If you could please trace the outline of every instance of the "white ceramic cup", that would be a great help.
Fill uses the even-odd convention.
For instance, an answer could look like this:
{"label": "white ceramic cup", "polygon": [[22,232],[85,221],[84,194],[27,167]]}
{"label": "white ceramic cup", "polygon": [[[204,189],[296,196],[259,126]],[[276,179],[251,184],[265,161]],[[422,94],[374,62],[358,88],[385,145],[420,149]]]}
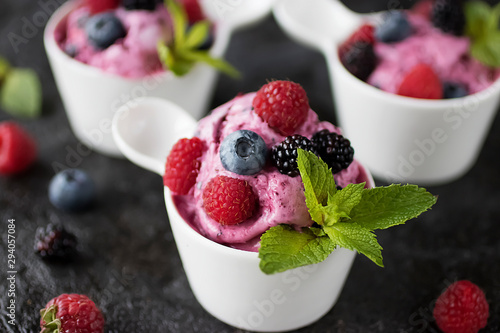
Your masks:
{"label": "white ceramic cup", "polygon": [[[137,79],[126,78],[104,72],[100,69],[84,64],[70,57],[58,47],[54,34],[55,29],[80,2],[73,0],[61,6],[51,17],[45,29],[44,36],[45,49],[72,129],[78,139],[94,150],[106,155],[118,157],[123,156],[115,145],[111,133],[111,122],[114,114],[121,105],[129,102],[138,97],[152,96],[168,99],[180,105],[196,118],[201,117],[208,109],[209,99],[214,89],[217,72],[212,68],[204,64],[198,64],[185,76],[177,77],[170,72],[166,72]],[[206,0],[202,2],[210,20],[216,23],[215,41],[210,53],[215,57],[223,57],[232,33],[239,28],[255,23],[269,13],[273,0],[234,2],[221,9],[216,0]]]}
{"label": "white ceramic cup", "polygon": [[[272,275],[267,275],[260,271],[258,253],[234,249],[214,242],[202,236],[189,225],[179,214],[173,202],[170,191],[165,186],[164,195],[170,223],[179,254],[191,288],[197,300],[208,312],[218,319],[232,326],[247,330],[273,332],[293,330],[315,322],[329,311],[337,301],[355,257],[355,252],[341,248],[337,249],[323,262]],[[126,157],[136,164],[161,176],[164,171],[164,163],[171,147],[180,138],[194,132],[195,120],[169,101],[150,98],[144,98],[130,107],[124,106],[116,113],[113,123],[113,134],[119,148]],[[367,172],[368,184],[372,188],[375,182]],[[136,126],[137,120],[142,125]]]}
{"label": "white ceramic cup", "polygon": [[459,178],[475,164],[498,108],[500,99],[500,81],[496,81],[490,88],[478,93],[461,98],[446,100],[426,100],[404,97],[382,91],[361,81],[348,72],[339,60],[337,48],[363,21],[376,22],[380,20],[381,13],[362,15],[350,11],[339,0],[278,0],[273,10],[276,19],[285,32],[299,42],[320,51],[326,59],[336,108],[337,118],[345,136],[351,141],[355,151],[356,158],[366,165],[374,176],[390,183],[399,182],[426,185],[435,185],[450,182]]}

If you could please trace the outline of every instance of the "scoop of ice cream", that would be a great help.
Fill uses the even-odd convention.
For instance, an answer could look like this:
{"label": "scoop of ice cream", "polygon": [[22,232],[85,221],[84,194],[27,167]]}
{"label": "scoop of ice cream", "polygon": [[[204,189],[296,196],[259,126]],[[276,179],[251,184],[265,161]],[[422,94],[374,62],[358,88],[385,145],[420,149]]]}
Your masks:
{"label": "scoop of ice cream", "polygon": [[[196,182],[188,195],[173,197],[181,215],[199,232],[211,240],[237,248],[252,251],[258,251],[258,243],[262,234],[271,227],[284,223],[297,227],[311,226],[313,222],[310,217],[305,201],[303,184],[300,176],[292,177],[280,173],[277,169],[269,163],[264,169],[253,175],[239,175],[225,169],[222,164],[219,153],[220,146],[225,137],[238,130],[250,130],[260,135],[269,149],[286,138],[273,129],[256,114],[252,108],[252,102],[256,93],[250,93],[236,98],[212,111],[210,115],[200,120],[195,136],[205,142],[207,148],[201,158],[201,165]],[[245,180],[249,183],[258,199],[257,208],[252,217],[236,225],[222,225],[208,216],[203,207],[203,190],[206,184],[216,176],[226,176]],[[310,139],[313,134],[323,129],[340,134],[340,130],[330,123],[319,121],[316,113],[309,109],[305,122],[295,132]],[[366,174],[355,160],[347,169],[335,174],[336,183],[343,187],[350,183],[357,183],[366,181]]]}
{"label": "scoop of ice cream", "polygon": [[89,8],[83,7],[78,8],[69,14],[65,23],[61,24],[56,32],[60,47],[77,60],[91,66],[99,68],[106,72],[130,78],[139,78],[162,71],[162,65],[157,53],[157,44],[159,40],[169,41],[173,38],[170,17],[164,6],[158,5],[155,11],[137,10],[127,10],[121,8],[111,11],[122,23],[126,31],[126,37],[117,40],[114,44],[103,50],[98,49],[89,42],[85,28],[85,24],[90,16]]}
{"label": "scoop of ice cream", "polygon": [[463,84],[467,87],[470,94],[478,92],[487,88],[497,79],[499,73],[483,65],[469,56],[470,42],[468,37],[460,37],[445,33],[433,26],[429,19],[424,16],[408,12],[408,18],[413,29],[412,35],[400,42],[394,43],[375,43],[375,52],[380,62],[366,82],[387,92],[396,93],[401,82],[408,71],[416,65],[422,63],[430,65],[443,82],[451,82]]}

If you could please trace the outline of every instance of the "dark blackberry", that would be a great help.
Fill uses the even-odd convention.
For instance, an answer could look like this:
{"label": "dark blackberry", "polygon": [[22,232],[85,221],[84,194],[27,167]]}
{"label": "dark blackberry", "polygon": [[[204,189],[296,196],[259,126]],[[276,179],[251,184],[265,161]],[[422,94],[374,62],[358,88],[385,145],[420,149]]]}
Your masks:
{"label": "dark blackberry", "polygon": [[285,174],[291,177],[296,177],[299,173],[297,162],[298,153],[297,152],[297,147],[307,151],[310,151],[316,154],[314,147],[311,141],[305,137],[300,135],[293,135],[285,138],[280,144],[276,145],[272,148],[272,159],[273,165],[275,165],[282,174]]}
{"label": "dark blackberry", "polygon": [[463,35],[465,26],[465,15],[463,9],[463,2],[459,0],[436,0],[433,6],[431,15],[431,19],[434,26],[438,28],[444,32],[459,36]]}
{"label": "dark blackberry", "polygon": [[329,132],[328,130],[323,130],[314,134],[312,138],[312,142],[314,145],[317,152],[324,162],[328,164],[334,174],[339,172],[349,166],[353,160],[354,154],[354,150],[351,146],[349,140],[338,134]]}
{"label": "dark blackberry", "polygon": [[349,47],[340,55],[340,59],[345,68],[352,74],[361,80],[366,81],[375,68],[377,64],[377,58],[374,51],[373,45],[369,43],[361,41],[357,41]]}
{"label": "dark blackberry", "polygon": [[122,0],[122,5],[128,10],[145,10],[154,11],[158,2],[157,0]]}
{"label": "dark blackberry", "polygon": [[44,259],[57,260],[68,260],[74,257],[76,254],[77,239],[73,234],[67,231],[60,225],[49,224],[45,227],[39,227],[36,232],[35,243],[34,247],[36,252]]}

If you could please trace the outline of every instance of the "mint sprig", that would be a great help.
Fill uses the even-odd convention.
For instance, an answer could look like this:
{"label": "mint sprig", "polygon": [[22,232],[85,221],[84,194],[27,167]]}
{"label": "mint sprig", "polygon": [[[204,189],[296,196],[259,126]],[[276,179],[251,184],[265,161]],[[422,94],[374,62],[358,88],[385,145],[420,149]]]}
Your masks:
{"label": "mint sprig", "polygon": [[232,77],[238,78],[240,75],[239,71],[226,61],[222,59],[212,57],[208,50],[201,50],[199,49],[210,33],[210,22],[206,20],[199,21],[189,27],[188,17],[184,7],[174,0],[165,0],[165,5],[171,15],[173,23],[174,35],[173,41],[167,44],[165,41],[159,41],[157,46],[159,58],[164,64],[166,68],[170,70],[177,76],[182,76],[188,73],[197,62],[203,62]]}
{"label": "mint sprig", "polygon": [[261,245],[259,250],[260,268],[267,275],[306,265],[317,263],[326,259],[332,251],[339,247],[355,250],[369,258],[379,266],[383,267],[382,249],[373,230],[383,229],[402,224],[428,210],[436,203],[437,198],[423,188],[413,185],[393,185],[369,189],[365,188],[365,183],[357,184],[350,184],[341,190],[337,190],[331,169],[313,153],[298,149],[298,167],[304,184],[306,203],[315,226],[298,230],[286,225],[280,225],[270,228],[261,238]]}
{"label": "mint sprig", "polygon": [[500,32],[499,28],[500,12],[500,3],[493,7],[482,1],[470,1],[464,4],[464,10],[466,21],[465,33],[471,40],[471,55],[485,65],[492,67],[500,67]]}

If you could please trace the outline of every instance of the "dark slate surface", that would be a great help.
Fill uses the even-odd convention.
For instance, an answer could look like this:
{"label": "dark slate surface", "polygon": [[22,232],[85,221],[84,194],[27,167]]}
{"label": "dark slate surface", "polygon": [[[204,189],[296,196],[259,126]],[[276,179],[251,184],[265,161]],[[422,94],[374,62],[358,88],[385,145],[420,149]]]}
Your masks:
{"label": "dark slate surface", "polygon": [[[65,292],[84,293],[94,299],[104,313],[107,321],[106,332],[239,332],[215,319],[203,310],[191,293],[173,240],[163,203],[161,178],[122,160],[109,158],[84,150],[78,158],[74,153],[80,146],[70,130],[42,45],[42,29],[36,29],[27,43],[19,45],[19,52],[15,52],[7,37],[10,32],[22,34],[23,20],[31,20],[40,9],[39,1],[21,0],[1,0],[0,5],[0,51],[16,65],[34,68],[43,79],[44,99],[43,117],[19,122],[36,137],[39,144],[39,159],[29,173],[13,178],[0,178],[0,322],[1,332],[38,332],[39,310],[49,299]],[[439,202],[432,211],[406,226],[379,233],[379,239],[383,247],[386,268],[382,269],[360,256],[356,260],[345,288],[336,306],[323,319],[298,332],[437,332],[431,315],[432,303],[447,284],[458,279],[470,279],[483,288],[490,303],[491,315],[486,332],[500,332],[500,194],[498,190],[500,186],[500,121],[497,117],[476,165],[464,178],[448,185],[429,188],[432,193],[439,195]],[[242,92],[255,91],[268,79],[290,79],[302,84],[308,92],[312,106],[323,119],[335,122],[329,83],[323,58],[318,54],[295,44],[284,35],[270,16],[260,25],[235,35],[226,57],[243,71],[245,79],[237,82],[223,77],[219,79],[212,104],[216,106]],[[99,196],[97,204],[87,212],[75,215],[60,212],[48,202],[47,186],[54,173],[54,164],[86,169],[97,183]],[[81,257],[74,263],[67,265],[46,264],[34,255],[32,248],[36,227],[52,221],[61,222],[79,238]],[[7,219],[16,219],[16,264],[18,272],[16,283],[17,318],[15,326],[7,325],[6,308],[7,304],[6,259]],[[361,11],[387,8],[387,1],[348,1],[351,7]],[[12,118],[0,110],[0,121]]]}

